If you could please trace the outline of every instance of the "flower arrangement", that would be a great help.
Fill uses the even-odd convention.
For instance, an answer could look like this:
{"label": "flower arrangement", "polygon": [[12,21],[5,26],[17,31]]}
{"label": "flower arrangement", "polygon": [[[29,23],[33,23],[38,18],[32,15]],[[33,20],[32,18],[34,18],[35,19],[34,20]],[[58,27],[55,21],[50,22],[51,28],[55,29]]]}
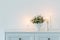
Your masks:
{"label": "flower arrangement", "polygon": [[34,23],[37,24],[45,22],[44,21],[44,20],[42,16],[36,16],[31,20],[34,25]]}

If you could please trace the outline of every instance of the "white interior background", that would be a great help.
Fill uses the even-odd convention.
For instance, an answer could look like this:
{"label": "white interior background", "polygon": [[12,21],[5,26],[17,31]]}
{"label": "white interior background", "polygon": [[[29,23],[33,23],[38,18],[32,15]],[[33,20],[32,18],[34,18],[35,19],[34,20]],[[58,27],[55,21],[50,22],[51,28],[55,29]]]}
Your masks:
{"label": "white interior background", "polygon": [[[0,0],[0,40],[6,40],[4,38],[5,32],[19,32],[23,31],[30,32],[34,32],[35,31],[35,27],[30,21],[34,16],[39,15],[41,14],[44,18],[48,17],[49,23],[49,29],[50,27],[49,31],[52,32],[60,32],[60,0]],[[42,33],[43,32],[46,32],[46,21],[41,28]],[[51,20],[50,22],[50,18],[51,16]],[[43,29],[44,29],[44,30],[43,31]]]}

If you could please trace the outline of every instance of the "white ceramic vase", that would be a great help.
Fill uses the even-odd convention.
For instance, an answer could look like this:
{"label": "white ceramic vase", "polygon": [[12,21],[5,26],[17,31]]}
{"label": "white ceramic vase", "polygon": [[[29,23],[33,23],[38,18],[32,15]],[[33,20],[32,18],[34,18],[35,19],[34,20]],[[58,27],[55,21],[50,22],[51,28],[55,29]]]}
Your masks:
{"label": "white ceramic vase", "polygon": [[42,27],[42,23],[40,24],[39,22],[38,24],[34,24],[36,29],[36,32],[40,32],[40,28]]}

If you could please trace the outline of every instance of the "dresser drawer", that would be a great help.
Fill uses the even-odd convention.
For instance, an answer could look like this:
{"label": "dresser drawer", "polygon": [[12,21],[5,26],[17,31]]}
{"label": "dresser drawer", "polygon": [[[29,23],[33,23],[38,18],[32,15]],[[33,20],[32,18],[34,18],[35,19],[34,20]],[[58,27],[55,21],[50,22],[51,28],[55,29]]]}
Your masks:
{"label": "dresser drawer", "polygon": [[26,32],[22,33],[23,32],[19,33],[14,32],[16,33],[11,32],[13,33],[6,33],[6,37],[5,35],[6,38],[4,39],[9,40],[34,40],[34,34],[32,33],[24,33]]}
{"label": "dresser drawer", "polygon": [[35,34],[35,40],[59,40],[59,36],[60,34],[59,33],[55,33],[51,32],[53,33],[47,32],[38,32],[36,33]]}

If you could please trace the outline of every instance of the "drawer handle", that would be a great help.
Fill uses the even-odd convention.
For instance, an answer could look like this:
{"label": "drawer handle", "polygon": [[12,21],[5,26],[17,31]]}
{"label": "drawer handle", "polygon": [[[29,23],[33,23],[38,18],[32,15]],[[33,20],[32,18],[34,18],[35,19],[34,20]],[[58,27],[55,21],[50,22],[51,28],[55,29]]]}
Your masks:
{"label": "drawer handle", "polygon": [[50,38],[47,39],[50,40]]}
{"label": "drawer handle", "polygon": [[18,39],[21,40],[21,38]]}

